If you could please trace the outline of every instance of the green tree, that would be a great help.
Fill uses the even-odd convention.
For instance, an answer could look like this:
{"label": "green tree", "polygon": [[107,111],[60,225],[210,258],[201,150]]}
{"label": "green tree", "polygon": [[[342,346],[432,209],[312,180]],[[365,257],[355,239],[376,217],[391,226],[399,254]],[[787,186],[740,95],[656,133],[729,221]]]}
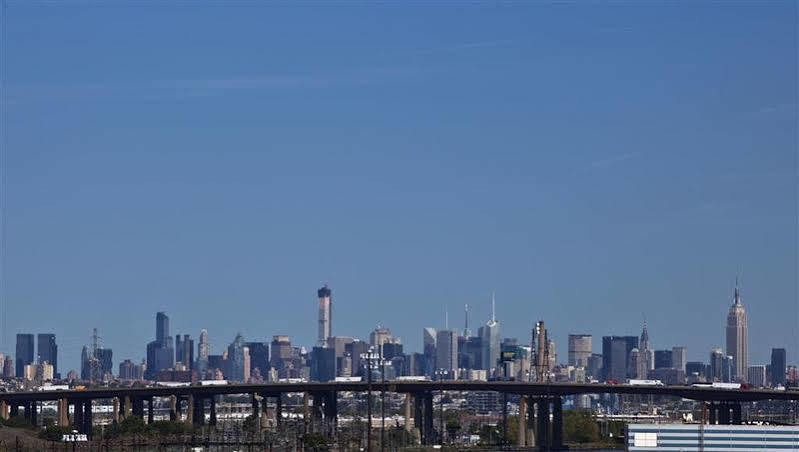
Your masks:
{"label": "green tree", "polygon": [[70,434],[72,431],[71,427],[65,426],[48,425],[37,434],[40,438],[52,441],[60,441],[64,434]]}
{"label": "green tree", "polygon": [[563,434],[564,440],[568,443],[586,443],[599,442],[600,438],[599,429],[596,421],[594,417],[589,411],[583,410],[567,410],[563,412]]}

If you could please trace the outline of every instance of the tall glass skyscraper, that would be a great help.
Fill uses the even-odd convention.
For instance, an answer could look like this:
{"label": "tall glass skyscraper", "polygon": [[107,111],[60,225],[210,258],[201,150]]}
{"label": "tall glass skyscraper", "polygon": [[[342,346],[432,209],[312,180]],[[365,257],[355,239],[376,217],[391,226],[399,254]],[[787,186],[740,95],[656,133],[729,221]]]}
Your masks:
{"label": "tall glass skyscraper", "polygon": [[17,376],[23,376],[25,366],[34,362],[34,338],[33,334],[17,334],[16,339],[16,357],[15,355],[16,373]]}
{"label": "tall glass skyscraper", "polygon": [[47,362],[53,366],[53,373],[55,377],[58,373],[57,347],[55,334],[38,334],[37,338],[38,356],[39,362]]}
{"label": "tall glass skyscraper", "polygon": [[482,368],[486,370],[491,374],[491,371],[497,367],[497,363],[500,355],[500,323],[496,320],[495,313],[495,298],[492,293],[491,305],[492,303],[491,318],[487,323],[479,329],[480,336],[482,340],[483,351],[482,356]]}

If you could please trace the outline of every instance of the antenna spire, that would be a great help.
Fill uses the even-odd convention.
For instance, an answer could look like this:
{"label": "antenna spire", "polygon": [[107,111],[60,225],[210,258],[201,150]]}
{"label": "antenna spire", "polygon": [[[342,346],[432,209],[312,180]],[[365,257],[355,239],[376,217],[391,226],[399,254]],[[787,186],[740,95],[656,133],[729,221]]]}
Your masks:
{"label": "antenna spire", "polygon": [[494,322],[496,321],[495,314],[495,294],[492,290],[492,296],[491,298],[492,306],[491,321]]}

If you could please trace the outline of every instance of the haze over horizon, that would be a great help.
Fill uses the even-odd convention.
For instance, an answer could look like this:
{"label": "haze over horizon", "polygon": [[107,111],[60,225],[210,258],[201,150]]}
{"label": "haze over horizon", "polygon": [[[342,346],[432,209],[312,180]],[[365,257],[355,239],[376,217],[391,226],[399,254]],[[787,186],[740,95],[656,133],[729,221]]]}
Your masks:
{"label": "haze over horizon", "polygon": [[36,3],[3,1],[0,71],[0,206],[2,210],[2,352],[13,354],[15,333],[56,333],[61,373],[79,368],[80,351],[95,326],[113,353],[115,372],[122,359],[141,360],[155,333],[155,311],[168,312],[173,336],[208,329],[213,353],[221,352],[240,330],[247,340],[270,340],[274,334],[289,334],[295,344],[312,346],[316,336],[316,289],[327,281],[333,291],[333,335],[364,337],[379,323],[392,329],[410,351],[420,351],[423,326],[441,327],[448,308],[450,327],[463,328],[463,305],[468,303],[473,332],[489,318],[491,292],[495,291],[502,336],[528,343],[533,322],[544,319],[554,338],[560,363],[565,361],[568,333],[592,333],[594,350],[600,352],[602,335],[639,335],[645,317],[654,350],[687,345],[689,360],[707,361],[711,348],[724,346],[724,324],[738,274],[749,321],[749,364],[766,364],[772,347],[786,347],[790,364],[799,364],[799,159],[797,4],[789,1],[760,4],[543,4],[397,7],[394,3],[373,6],[161,4]]}

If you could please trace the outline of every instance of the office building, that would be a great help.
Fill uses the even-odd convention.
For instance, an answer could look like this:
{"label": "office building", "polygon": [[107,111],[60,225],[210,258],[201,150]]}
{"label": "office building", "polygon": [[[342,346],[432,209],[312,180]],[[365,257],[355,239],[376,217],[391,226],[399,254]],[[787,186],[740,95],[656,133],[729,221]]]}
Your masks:
{"label": "office building", "polygon": [[14,360],[8,356],[4,359],[2,373],[4,378],[14,378],[16,375],[15,371]]}
{"label": "office building", "polygon": [[644,322],[638,348],[639,350],[639,355],[638,374],[642,379],[646,379],[649,371],[654,369],[654,354],[649,345],[649,337],[646,322]]}
{"label": "office building", "polygon": [[194,370],[195,365],[194,356],[194,343],[189,334],[184,334],[182,338],[176,334],[175,337],[175,352],[176,356],[175,359],[176,363],[183,363],[185,370]]}
{"label": "office building", "polygon": [[654,369],[663,369],[672,368],[672,350],[654,350]]}
{"label": "office building", "polygon": [[57,347],[55,334],[40,334],[37,335],[38,361],[40,363],[46,362],[52,365],[54,375],[58,377],[58,347]]}
{"label": "office building", "polygon": [[289,335],[274,335],[271,345],[271,352],[270,363],[272,367],[278,370],[291,366],[292,354],[292,347]]}
{"label": "office building", "polygon": [[424,363],[424,375],[431,376],[435,370],[436,352],[436,342],[437,332],[435,328],[429,327],[425,327],[423,330],[423,353],[425,362]]}
{"label": "office building", "polygon": [[438,371],[445,371],[452,375],[457,369],[457,358],[458,354],[457,341],[457,331],[453,330],[438,330],[436,338],[436,366]]}
{"label": "office building", "polygon": [[603,354],[595,354],[591,353],[593,354],[587,359],[586,375],[591,378],[598,381],[603,378]]}
{"label": "office building", "polygon": [[337,361],[334,349],[326,347],[313,347],[311,355],[311,379],[314,381],[318,381],[323,382],[335,380],[337,373]]}
{"label": "office building", "polygon": [[265,376],[269,369],[269,347],[267,343],[263,342],[246,342],[245,345],[249,350],[250,363],[248,367],[251,375],[253,375],[257,369],[260,375]]}
{"label": "office building", "polygon": [[33,334],[16,334],[16,352],[15,356],[16,360],[16,376],[24,376],[25,366],[34,362],[34,338]]}
{"label": "office building", "polygon": [[605,380],[615,380],[620,382],[625,381],[628,377],[628,366],[630,359],[630,354],[633,349],[638,347],[639,338],[636,336],[603,336],[602,356],[603,360],[602,367]]}
{"label": "office building", "polygon": [[767,382],[766,377],[766,365],[753,365],[748,367],[747,377],[747,381],[750,386],[755,387],[765,387]]}
{"label": "office building", "polygon": [[587,368],[588,364],[588,360],[592,353],[592,336],[588,334],[570,334],[568,337],[568,364],[571,366]]}
{"label": "office building", "polygon": [[492,293],[491,304],[491,316],[488,322],[479,329],[479,336],[481,337],[483,349],[482,354],[483,363],[482,364],[482,369],[487,370],[490,376],[498,364],[500,356],[500,322],[496,320],[495,311],[495,297]]}
{"label": "office building", "polygon": [[720,382],[724,381],[723,372],[724,354],[720,348],[715,349],[711,350],[710,357],[709,372],[706,376],[712,381],[716,381]]}
{"label": "office building", "polygon": [[[226,375],[226,378],[233,381],[245,381],[244,350],[244,343],[241,334],[239,333],[228,347],[227,352],[228,359],[227,360],[228,367]],[[249,369],[247,371],[249,374]]]}
{"label": "office building", "polygon": [[673,346],[672,349],[672,366],[673,368],[682,370],[687,372],[686,368],[687,358],[687,354],[686,347],[682,346]]}
{"label": "office building", "polygon": [[742,304],[737,278],[733,298],[733,303],[730,307],[727,318],[726,329],[726,354],[733,357],[733,373],[732,378],[745,383],[746,380],[746,373],[748,365],[747,356],[748,351],[747,346],[747,319],[745,310]]}
{"label": "office building", "polygon": [[359,340],[353,340],[353,341],[345,344],[345,354],[351,358],[351,376],[355,377],[360,376],[367,376],[362,370],[362,358],[369,350],[370,346],[367,342]]}
{"label": "office building", "polygon": [[156,340],[147,344],[147,368],[146,370],[148,379],[155,379],[159,371],[164,370],[168,370],[174,366],[175,355],[171,336],[169,334],[169,317],[163,312],[156,313]]}
{"label": "office building", "polygon": [[781,386],[785,386],[786,382],[786,350],[783,348],[772,348],[771,353],[771,387]]}
{"label": "office building", "polygon": [[327,344],[327,338],[332,336],[332,290],[326,285],[325,285],[317,291],[318,297],[318,345],[324,348]]}

